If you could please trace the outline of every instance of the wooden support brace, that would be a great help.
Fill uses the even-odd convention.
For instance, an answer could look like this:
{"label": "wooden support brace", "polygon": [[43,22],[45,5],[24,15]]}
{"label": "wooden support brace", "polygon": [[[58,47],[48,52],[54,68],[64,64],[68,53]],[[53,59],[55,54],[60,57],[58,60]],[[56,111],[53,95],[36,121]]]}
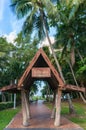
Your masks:
{"label": "wooden support brace", "polygon": [[55,105],[55,103],[51,114],[51,119],[54,119],[55,117],[55,107],[56,109]]}
{"label": "wooden support brace", "polygon": [[29,92],[26,92],[26,106],[27,114],[27,118],[30,119],[31,118],[30,107],[29,96]]}
{"label": "wooden support brace", "polygon": [[60,118],[61,106],[61,99],[62,91],[58,88],[56,100],[56,112],[54,125],[56,126],[60,126]]}
{"label": "wooden support brace", "polygon": [[54,104],[53,109],[51,115],[51,119],[54,119],[55,118],[56,106],[56,90],[54,93]]}
{"label": "wooden support brace", "polygon": [[24,126],[28,126],[29,124],[27,112],[27,108],[26,95],[24,91],[22,89],[21,93],[22,103],[22,112],[23,120],[23,124]]}

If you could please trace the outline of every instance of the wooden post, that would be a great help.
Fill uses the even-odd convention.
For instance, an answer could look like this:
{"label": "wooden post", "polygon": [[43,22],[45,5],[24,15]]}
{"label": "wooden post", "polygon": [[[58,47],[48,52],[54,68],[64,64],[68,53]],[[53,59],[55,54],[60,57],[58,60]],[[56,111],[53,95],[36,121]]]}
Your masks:
{"label": "wooden post", "polygon": [[[59,92],[57,93],[58,95],[56,97],[56,115],[55,115],[55,122],[54,123],[55,126],[59,126],[60,125],[60,112],[61,112],[61,94],[62,94],[62,91],[58,88],[58,91],[57,92]],[[57,97],[58,96],[58,97]]]}
{"label": "wooden post", "polygon": [[13,101],[12,96],[12,92],[11,95],[10,101],[12,102]]}
{"label": "wooden post", "polygon": [[21,90],[21,94],[22,102],[22,112],[23,120],[23,124],[24,126],[28,126],[29,124],[27,112],[27,108],[25,107],[27,107],[26,96],[25,91],[23,90]]}
{"label": "wooden post", "polygon": [[55,118],[56,106],[56,91],[54,91],[54,102],[53,100],[54,104],[53,109],[51,115],[51,119],[54,119]]}
{"label": "wooden post", "polygon": [[29,91],[27,91],[26,94],[26,105],[27,117],[29,120],[31,117],[30,109],[29,96]]}
{"label": "wooden post", "polygon": [[14,93],[14,104],[13,108],[16,109],[16,93]]}
{"label": "wooden post", "polygon": [[55,105],[55,103],[51,114],[51,119],[54,119],[55,117],[55,107],[56,109]]}

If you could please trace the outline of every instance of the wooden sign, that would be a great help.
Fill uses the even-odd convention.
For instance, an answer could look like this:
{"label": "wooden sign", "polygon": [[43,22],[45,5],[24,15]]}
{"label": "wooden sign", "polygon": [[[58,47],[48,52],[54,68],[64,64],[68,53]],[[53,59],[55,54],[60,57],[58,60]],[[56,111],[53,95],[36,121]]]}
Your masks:
{"label": "wooden sign", "polygon": [[48,68],[42,68],[44,67],[40,68],[32,68],[32,77],[37,78],[42,78],[51,77],[50,68],[46,67]]}

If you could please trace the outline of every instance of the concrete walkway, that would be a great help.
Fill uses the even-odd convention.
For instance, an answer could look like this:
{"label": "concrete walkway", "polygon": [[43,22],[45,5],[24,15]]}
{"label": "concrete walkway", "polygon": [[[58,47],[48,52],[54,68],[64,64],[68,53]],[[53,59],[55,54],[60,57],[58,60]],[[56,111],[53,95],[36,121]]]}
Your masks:
{"label": "concrete walkway", "polygon": [[[31,112],[31,119],[29,121],[30,125],[28,127],[24,127],[22,124],[22,114],[23,113],[19,112],[10,123],[5,130],[14,130],[13,127],[14,128],[18,128],[17,129],[15,129],[16,130],[18,130],[19,127],[20,128],[24,128],[21,130],[32,130],[32,128],[36,130],[38,129],[39,130],[44,130],[42,129],[46,128],[46,130],[50,130],[48,129],[55,130],[53,129],[58,130],[83,130],[81,127],[76,124],[63,117],[61,117],[61,126],[59,127],[55,127],[54,124],[54,119],[52,119],[50,118],[51,114],[51,110],[46,107],[43,103],[42,101],[37,102],[39,103],[35,103],[31,104],[30,108]],[[27,129],[24,129],[25,128]]]}

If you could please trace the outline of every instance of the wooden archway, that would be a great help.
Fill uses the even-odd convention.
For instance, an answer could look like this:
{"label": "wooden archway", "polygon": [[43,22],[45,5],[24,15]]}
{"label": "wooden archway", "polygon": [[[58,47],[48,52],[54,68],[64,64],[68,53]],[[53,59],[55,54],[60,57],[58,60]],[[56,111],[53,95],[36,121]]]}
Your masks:
{"label": "wooden archway", "polygon": [[56,109],[58,106],[58,112],[57,109],[56,110],[55,122],[54,124],[58,126],[59,124],[60,126],[60,111],[61,97],[60,99],[62,91],[63,90],[58,89],[60,85],[61,86],[64,86],[64,84],[59,74],[51,63],[49,59],[45,53],[42,49],[39,49],[39,50],[34,57],[30,63],[30,64],[25,71],[20,79],[18,83],[18,89],[20,89],[22,94],[22,102],[23,106],[22,104],[23,116],[23,125],[27,126],[28,124],[29,126],[28,118],[30,118],[30,112],[28,108],[29,108],[29,105],[26,98],[27,96],[27,91],[29,91],[31,84],[35,81],[33,80],[41,79],[46,80],[52,89],[53,90],[57,92],[58,94],[57,106]]}
{"label": "wooden archway", "polygon": [[[55,126],[59,126],[60,124],[60,119],[61,103],[61,97],[62,91],[65,91],[72,90],[72,89],[76,91],[81,91],[81,88],[78,88],[78,89],[74,86],[69,85],[65,85],[59,74],[51,63],[49,59],[45,53],[42,49],[39,49],[38,51],[30,63],[30,64],[25,71],[20,79],[18,83],[18,90],[19,88],[22,92],[22,96],[23,112],[23,125],[29,125],[28,120],[28,118],[30,118],[29,106],[25,97],[25,93],[27,93],[28,89],[29,91],[31,85],[34,81],[35,80],[39,79],[43,79],[47,81],[52,89],[52,90],[56,91],[56,95],[59,95],[57,96],[59,97],[55,96],[57,97],[55,98],[59,98],[55,100],[57,101],[56,104],[56,108],[55,119],[55,123],[54,121]],[[26,95],[27,97],[27,94]],[[28,108],[27,107],[28,105]]]}
{"label": "wooden archway", "polygon": [[46,80],[49,84],[53,91],[56,91],[56,94],[59,96],[57,97],[56,95],[56,108],[55,119],[55,123],[54,121],[55,126],[59,126],[60,124],[60,119],[61,103],[61,97],[62,91],[76,91],[85,92],[85,88],[75,87],[77,86],[71,85],[65,85],[59,74],[52,64],[49,59],[45,53],[42,49],[39,49],[38,51],[32,60],[29,65],[24,72],[19,81],[17,86],[13,85],[7,86],[8,87],[3,87],[0,91],[9,91],[14,92],[21,91],[22,105],[23,124],[24,126],[28,126],[29,124],[30,115],[30,111],[29,106],[30,108],[29,102],[27,97],[29,90],[30,92],[30,87],[34,81],[34,80],[41,79]]}

